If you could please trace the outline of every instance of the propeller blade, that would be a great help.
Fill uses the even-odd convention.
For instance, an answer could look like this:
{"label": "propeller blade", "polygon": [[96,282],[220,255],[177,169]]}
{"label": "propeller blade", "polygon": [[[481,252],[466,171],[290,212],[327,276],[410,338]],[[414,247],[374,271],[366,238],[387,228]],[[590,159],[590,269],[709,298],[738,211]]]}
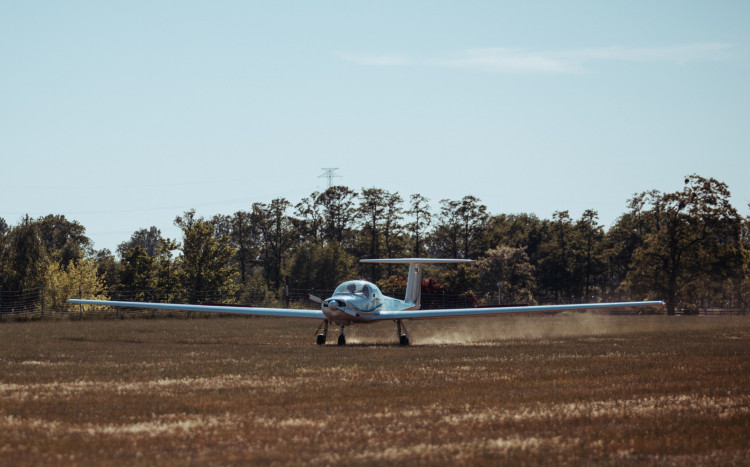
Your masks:
{"label": "propeller blade", "polygon": [[322,303],[322,299],[319,297],[315,296],[311,294],[307,294],[307,298],[312,301],[320,304]]}

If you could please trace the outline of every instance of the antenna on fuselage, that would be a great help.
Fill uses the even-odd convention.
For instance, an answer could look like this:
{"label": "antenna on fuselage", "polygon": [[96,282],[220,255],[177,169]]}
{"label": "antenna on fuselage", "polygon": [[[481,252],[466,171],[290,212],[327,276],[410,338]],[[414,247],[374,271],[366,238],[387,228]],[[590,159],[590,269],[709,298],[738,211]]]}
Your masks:
{"label": "antenna on fuselage", "polygon": [[326,178],[327,180],[328,188],[329,188],[333,186],[333,179],[336,178],[340,178],[343,176],[336,174],[335,175],[335,171],[339,169],[337,168],[321,168],[325,172],[318,177],[319,178]]}

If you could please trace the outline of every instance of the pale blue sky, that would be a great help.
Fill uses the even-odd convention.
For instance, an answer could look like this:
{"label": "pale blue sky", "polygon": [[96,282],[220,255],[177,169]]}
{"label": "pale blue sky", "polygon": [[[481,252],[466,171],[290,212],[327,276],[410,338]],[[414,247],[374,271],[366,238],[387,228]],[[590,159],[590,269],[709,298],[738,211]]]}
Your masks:
{"label": "pale blue sky", "polygon": [[168,1],[53,2],[0,0],[0,217],[15,225],[26,212],[33,217],[54,213],[82,222],[97,248],[113,249],[138,229],[156,226],[167,236],[180,239],[172,219],[192,207],[203,217],[249,209],[252,202],[284,197],[294,203],[325,186],[321,167],[339,167],[340,182],[354,189],[375,186],[400,193],[405,199],[414,192],[428,197],[436,211],[440,199],[476,195],[493,214],[530,212],[547,219],[558,209],[578,218],[585,209],[596,209],[606,227],[625,211],[627,198],[648,188],[674,192],[690,172],[728,183],[736,209],[747,216],[750,197],[750,1],[509,2],[219,1],[210,2]]}

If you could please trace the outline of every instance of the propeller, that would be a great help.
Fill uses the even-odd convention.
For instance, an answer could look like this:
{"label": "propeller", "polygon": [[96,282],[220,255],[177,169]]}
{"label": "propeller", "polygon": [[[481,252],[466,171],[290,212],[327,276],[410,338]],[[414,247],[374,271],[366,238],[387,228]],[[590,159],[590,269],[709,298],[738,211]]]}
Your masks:
{"label": "propeller", "polygon": [[322,303],[322,299],[321,298],[311,294],[307,294],[307,298],[312,301],[320,304]]}

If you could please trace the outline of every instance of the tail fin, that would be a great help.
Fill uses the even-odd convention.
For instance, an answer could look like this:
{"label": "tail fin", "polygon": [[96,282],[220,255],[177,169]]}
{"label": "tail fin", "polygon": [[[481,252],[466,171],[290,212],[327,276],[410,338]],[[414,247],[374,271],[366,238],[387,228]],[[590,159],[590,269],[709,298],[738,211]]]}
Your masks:
{"label": "tail fin", "polygon": [[391,259],[363,259],[359,262],[366,263],[391,264],[409,264],[409,270],[405,297],[405,301],[413,304],[413,309],[419,309],[421,305],[421,290],[422,270],[423,264],[465,263],[471,262],[473,260],[463,259],[446,259],[424,258],[395,258]]}

